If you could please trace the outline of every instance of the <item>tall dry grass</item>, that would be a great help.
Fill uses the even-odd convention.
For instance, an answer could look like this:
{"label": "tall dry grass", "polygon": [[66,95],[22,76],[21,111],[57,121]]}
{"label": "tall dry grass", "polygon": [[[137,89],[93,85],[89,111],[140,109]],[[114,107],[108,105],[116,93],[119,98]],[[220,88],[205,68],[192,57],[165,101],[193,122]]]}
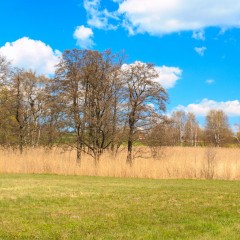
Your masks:
{"label": "tall dry grass", "polygon": [[19,152],[12,150],[0,150],[0,173],[48,173],[70,175],[83,175],[100,176],[123,177],[155,178],[164,179],[174,178],[189,179],[215,179],[240,180],[240,149],[224,148],[202,148],[180,147],[169,147],[161,148],[158,152],[158,159],[151,157],[150,151],[146,148],[138,147],[137,152],[138,157],[134,161],[134,165],[131,167],[125,164],[126,155],[126,151],[122,150],[115,158],[109,153],[105,153],[102,157],[100,162],[96,168],[92,158],[84,154],[81,166],[75,163],[75,151],[66,151],[56,148],[52,150],[47,150],[42,148],[25,150],[22,156]]}

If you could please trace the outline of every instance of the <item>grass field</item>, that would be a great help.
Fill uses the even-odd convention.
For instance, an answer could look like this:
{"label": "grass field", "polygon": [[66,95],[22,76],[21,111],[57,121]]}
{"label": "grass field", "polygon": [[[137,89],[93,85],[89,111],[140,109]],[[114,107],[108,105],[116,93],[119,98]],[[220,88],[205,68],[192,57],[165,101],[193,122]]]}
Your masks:
{"label": "grass field", "polygon": [[236,181],[181,180],[162,180],[94,177],[22,174],[0,174],[0,239],[227,239],[231,240],[240,238],[240,184]]}

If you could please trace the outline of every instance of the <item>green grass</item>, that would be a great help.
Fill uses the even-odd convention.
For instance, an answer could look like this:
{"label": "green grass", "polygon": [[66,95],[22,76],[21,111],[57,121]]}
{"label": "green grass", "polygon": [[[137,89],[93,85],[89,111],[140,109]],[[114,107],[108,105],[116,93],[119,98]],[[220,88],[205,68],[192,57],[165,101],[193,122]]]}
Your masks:
{"label": "green grass", "polygon": [[230,239],[240,239],[240,182],[226,181],[165,180],[129,179],[45,175],[0,175],[0,239]]}

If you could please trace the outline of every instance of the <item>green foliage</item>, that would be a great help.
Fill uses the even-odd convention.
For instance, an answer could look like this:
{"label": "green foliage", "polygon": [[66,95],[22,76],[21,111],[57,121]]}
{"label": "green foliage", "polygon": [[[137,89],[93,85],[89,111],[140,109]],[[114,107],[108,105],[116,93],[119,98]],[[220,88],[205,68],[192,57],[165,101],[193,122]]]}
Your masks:
{"label": "green foliage", "polygon": [[238,182],[216,181],[168,180],[125,179],[46,175],[0,175],[0,210],[1,214],[0,239],[239,239],[240,233],[239,213],[240,191],[240,186]]}

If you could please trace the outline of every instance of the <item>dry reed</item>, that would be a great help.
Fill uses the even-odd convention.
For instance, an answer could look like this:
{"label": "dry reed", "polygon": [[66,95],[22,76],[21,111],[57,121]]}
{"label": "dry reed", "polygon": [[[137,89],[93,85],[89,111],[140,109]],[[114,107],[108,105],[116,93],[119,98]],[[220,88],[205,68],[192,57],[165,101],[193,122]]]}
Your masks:
{"label": "dry reed", "polygon": [[161,179],[207,179],[205,178],[213,179],[240,180],[240,149],[232,148],[213,148],[167,147],[160,149],[159,159],[152,158],[150,152],[147,148],[138,147],[138,158],[135,159],[132,168],[125,163],[126,155],[126,151],[122,150],[115,158],[107,151],[102,157],[100,162],[96,168],[92,158],[84,154],[81,166],[78,165],[75,160],[76,151],[66,151],[56,148],[52,150],[47,150],[42,148],[25,150],[21,156],[17,150],[0,150],[0,173],[45,173],[69,175],[101,176],[122,177],[156,178]]}

